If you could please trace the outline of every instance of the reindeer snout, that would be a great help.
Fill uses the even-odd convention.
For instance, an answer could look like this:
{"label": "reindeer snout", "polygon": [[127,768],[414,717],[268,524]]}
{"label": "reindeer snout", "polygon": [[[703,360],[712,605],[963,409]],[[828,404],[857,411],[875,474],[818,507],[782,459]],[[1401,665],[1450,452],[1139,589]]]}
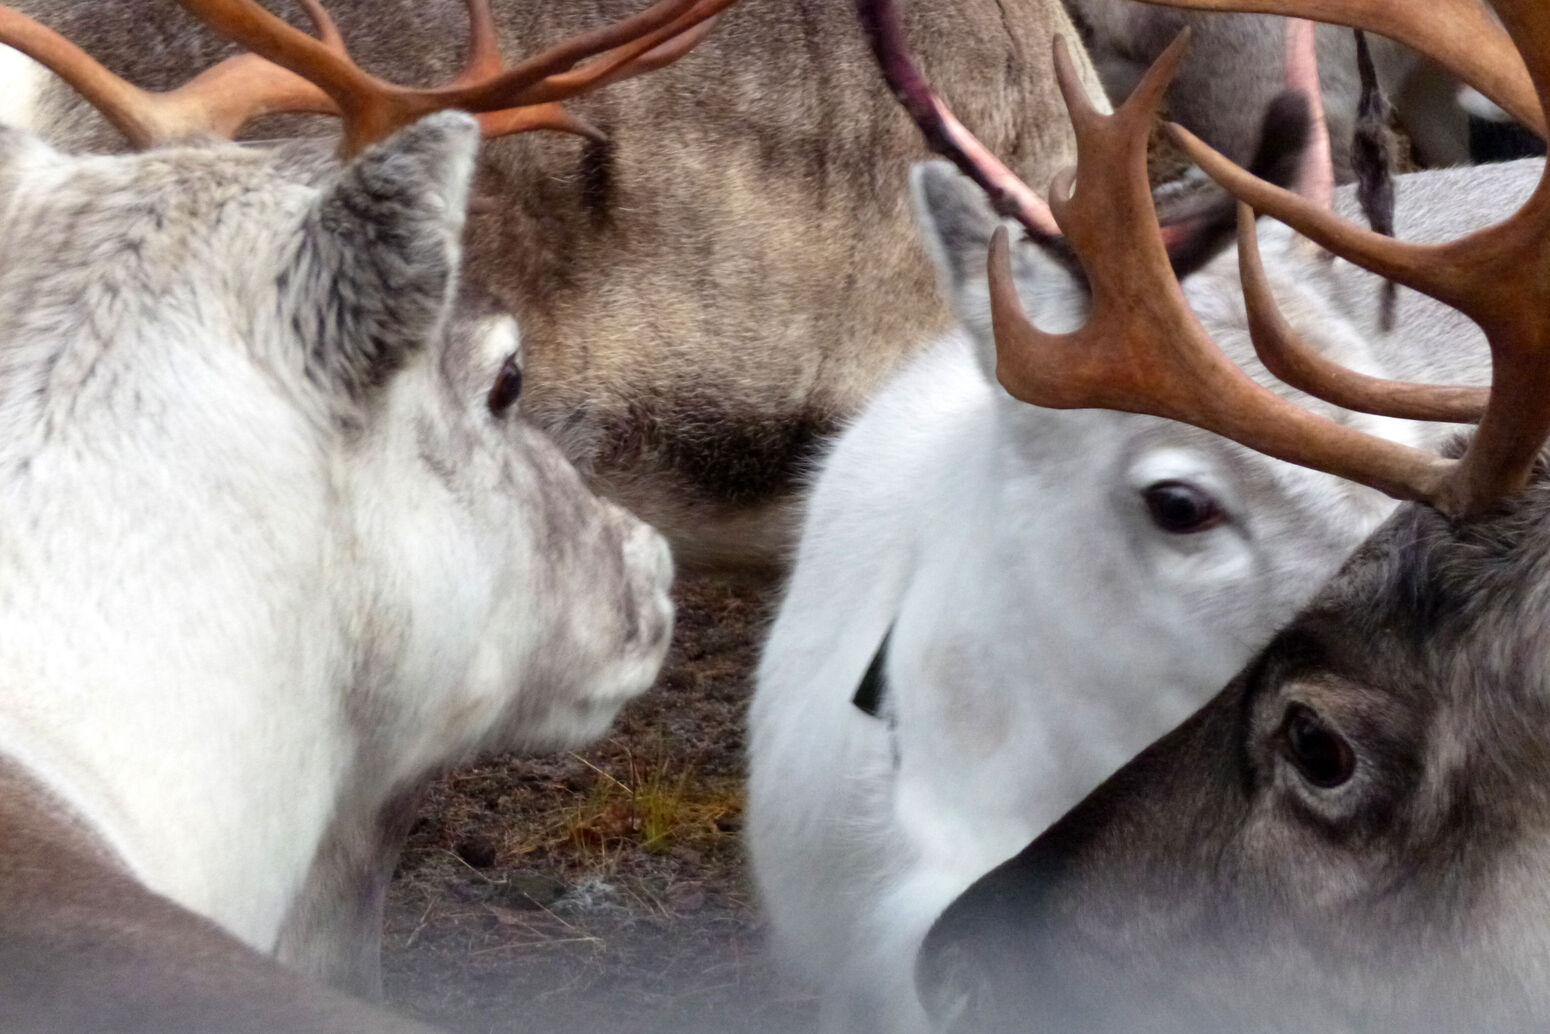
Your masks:
{"label": "reindeer snout", "polygon": [[916,968],[917,991],[934,1029],[942,1034],[985,1034],[1027,1029],[1028,1016],[1020,999],[1028,989],[1030,955],[1037,952],[1036,926],[1025,902],[1010,900],[1004,892],[1010,888],[992,873],[958,899],[933,926],[921,949]]}
{"label": "reindeer snout", "polygon": [[672,555],[666,539],[652,527],[620,509],[614,517],[624,525],[621,536],[626,585],[622,604],[627,643],[648,656],[657,665],[664,659],[673,624],[674,608],[670,595],[674,574]]}

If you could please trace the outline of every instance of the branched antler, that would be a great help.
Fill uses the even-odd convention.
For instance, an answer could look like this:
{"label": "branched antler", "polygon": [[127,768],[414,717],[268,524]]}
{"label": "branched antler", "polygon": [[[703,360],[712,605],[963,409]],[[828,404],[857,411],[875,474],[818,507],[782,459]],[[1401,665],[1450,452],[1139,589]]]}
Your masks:
{"label": "branched antler", "polygon": [[1187,32],[1164,52],[1126,103],[1111,116],[1103,116],[1086,100],[1062,41],[1056,41],[1056,74],[1077,131],[1080,177],[1067,170],[1051,193],[1051,208],[1083,265],[1092,289],[1091,315],[1085,327],[1068,334],[1050,334],[1037,329],[1023,313],[1012,278],[1006,234],[993,240],[990,262],[991,302],[998,357],[998,379],[1013,396],[1036,405],[1055,408],[1105,408],[1144,413],[1194,424],[1279,458],[1360,480],[1400,497],[1422,498],[1445,478],[1450,461],[1365,434],[1307,411],[1263,387],[1239,370],[1216,346],[1192,312],[1170,267],[1147,181],[1145,143],[1161,97],[1185,53]]}
{"label": "branched antler", "polygon": [[179,0],[184,7],[219,34],[251,52],[219,64],[181,88],[160,95],[144,91],[113,75],[62,36],[9,9],[0,8],[0,40],[34,57],[75,87],[139,148],[204,134],[232,137],[253,117],[284,110],[341,115],[345,121],[344,153],[353,154],[434,110],[459,109],[476,114],[487,137],[546,127],[598,138],[599,131],[563,108],[561,102],[617,81],[672,64],[706,36],[714,18],[736,0],[662,0],[629,18],[556,45],[509,68],[501,57],[489,0],[467,0],[471,25],[469,57],[462,74],[442,88],[418,89],[386,83],[355,65],[334,23],[315,0],[299,0],[319,30],[317,38],[295,28],[253,0]]}
{"label": "branched antler", "polygon": [[638,14],[607,27],[564,42],[510,67],[498,64],[487,0],[468,0],[476,36],[469,68],[448,86],[421,90],[385,82],[364,71],[339,50],[299,31],[252,0],[178,0],[184,7],[222,36],[318,85],[339,107],[345,122],[345,153],[351,154],[433,111],[455,109],[490,117],[492,125],[526,124],[510,110],[554,104],[612,82],[657,67],[687,51],[682,38],[731,5],[734,0],[662,0]]}
{"label": "branched antler", "polygon": [[[1270,455],[1371,485],[1399,498],[1421,500],[1458,517],[1478,514],[1525,484],[1550,427],[1550,173],[1511,220],[1447,245],[1409,245],[1348,223],[1323,204],[1259,180],[1216,153],[1180,126],[1169,127],[1174,139],[1210,176],[1239,199],[1240,266],[1255,345],[1267,367],[1290,383],[1345,408],[1421,420],[1480,420],[1463,458],[1453,461],[1372,437],[1304,410],[1258,386],[1228,361],[1193,316],[1168,268],[1144,183],[1144,124],[1181,55],[1178,40],[1149,72],[1135,98],[1109,119],[1087,106],[1063,51],[1057,55],[1057,72],[1077,130],[1081,177],[1056,189],[1050,203],[1093,284],[1093,311],[1087,326],[1070,335],[1048,335],[1029,324],[1016,300],[1003,235],[991,249],[992,303],[1001,381],[1015,396],[1043,406],[1093,406],[1147,413],[1195,424]],[[1298,340],[1278,313],[1263,273],[1249,207],[1281,220],[1339,256],[1455,307],[1480,325],[1491,347],[1492,390],[1403,384],[1366,377],[1332,363]],[[1542,100],[1550,94],[1550,6],[1539,0],[1497,0],[1498,12]],[[1375,16],[1369,25],[1403,38],[1425,37],[1426,30],[1396,31],[1433,15],[1398,1],[1352,0],[1345,7]],[[1291,12],[1357,20],[1331,0],[1305,0]],[[1446,0],[1449,10],[1464,11],[1474,0]]]}
{"label": "branched antler", "polygon": [[[141,89],[113,74],[62,35],[8,8],[0,7],[0,41],[32,57],[70,84],[136,147],[142,149],[203,134],[233,138],[245,123],[262,114],[283,111],[338,114],[333,101],[313,83],[254,55],[243,55],[222,61],[180,88],[160,93]],[[315,0],[299,0],[320,32],[320,45],[343,48],[334,23]]]}

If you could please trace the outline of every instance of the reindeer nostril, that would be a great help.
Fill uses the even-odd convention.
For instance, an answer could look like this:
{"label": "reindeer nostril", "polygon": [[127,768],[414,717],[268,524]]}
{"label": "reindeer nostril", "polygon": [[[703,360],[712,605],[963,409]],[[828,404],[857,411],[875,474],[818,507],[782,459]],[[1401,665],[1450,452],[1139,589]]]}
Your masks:
{"label": "reindeer nostril", "polygon": [[944,1034],[967,1034],[981,1029],[977,1024],[991,1001],[992,987],[988,974],[961,942],[932,944],[922,953],[917,970],[917,992],[935,1030]]}

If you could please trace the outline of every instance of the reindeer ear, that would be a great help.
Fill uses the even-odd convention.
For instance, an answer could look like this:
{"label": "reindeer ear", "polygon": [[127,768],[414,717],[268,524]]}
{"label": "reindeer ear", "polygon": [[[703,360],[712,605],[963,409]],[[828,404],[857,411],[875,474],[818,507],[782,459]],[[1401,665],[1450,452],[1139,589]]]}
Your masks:
{"label": "reindeer ear", "polygon": [[990,239],[1000,223],[980,188],[946,161],[934,160],[916,164],[911,171],[911,194],[917,222],[946,294],[951,299],[955,299],[967,283],[983,278]]}
{"label": "reindeer ear", "polygon": [[480,137],[477,123],[466,114],[444,113],[428,117],[369,150],[352,162],[315,202],[304,225],[302,243],[282,285],[282,296],[291,307],[293,323],[307,344],[309,372],[315,380],[358,402],[439,332],[455,288],[461,257],[460,243],[473,164]]}
{"label": "reindeer ear", "polygon": [[[974,341],[981,364],[992,384],[995,380],[995,343],[991,326],[987,282],[987,264],[990,238],[1001,224],[979,187],[946,161],[930,161],[916,165],[912,171],[912,198],[922,236],[938,272],[942,288],[961,324]],[[1085,317],[1090,299],[1086,282],[1062,241],[1021,240],[1012,250],[1013,273],[1028,312],[1043,330],[1062,332],[1076,329]]]}

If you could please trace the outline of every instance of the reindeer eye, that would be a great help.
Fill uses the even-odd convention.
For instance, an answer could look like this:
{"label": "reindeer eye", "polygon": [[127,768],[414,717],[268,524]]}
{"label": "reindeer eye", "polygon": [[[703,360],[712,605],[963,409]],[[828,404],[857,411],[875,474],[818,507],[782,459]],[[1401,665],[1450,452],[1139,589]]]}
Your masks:
{"label": "reindeer eye", "polygon": [[1162,481],[1147,487],[1143,494],[1152,521],[1162,530],[1174,534],[1193,534],[1213,528],[1226,521],[1225,511],[1211,495],[1188,483],[1177,481]]}
{"label": "reindeer eye", "polygon": [[1347,740],[1329,727],[1312,709],[1300,704],[1293,704],[1287,710],[1280,734],[1282,752],[1308,782],[1319,788],[1330,789],[1342,785],[1352,777],[1356,764],[1355,753]]}
{"label": "reindeer eye", "polygon": [[497,416],[501,415],[517,401],[520,395],[522,386],[522,371],[517,361],[516,354],[511,354],[505,359],[494,383],[487,396],[487,405],[491,413]]}

